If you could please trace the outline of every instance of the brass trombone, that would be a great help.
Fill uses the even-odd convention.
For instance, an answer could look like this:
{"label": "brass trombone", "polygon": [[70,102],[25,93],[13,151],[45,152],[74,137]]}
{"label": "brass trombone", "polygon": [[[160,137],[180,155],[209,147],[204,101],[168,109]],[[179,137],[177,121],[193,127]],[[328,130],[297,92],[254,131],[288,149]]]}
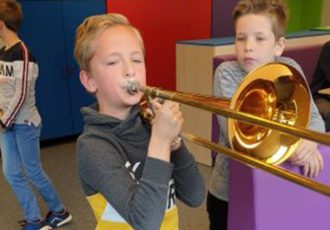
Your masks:
{"label": "brass trombone", "polygon": [[238,161],[263,170],[315,191],[325,195],[330,196],[330,186],[318,182],[294,173],[290,172],[274,165],[281,163],[291,156],[299,144],[300,138],[304,138],[328,145],[330,145],[330,136],[325,134],[309,130],[305,128],[309,123],[310,105],[310,94],[307,82],[297,70],[288,65],[274,63],[270,63],[260,67],[248,74],[241,83],[232,99],[224,99],[208,96],[189,93],[162,90],[152,87],[142,86],[135,82],[128,82],[127,87],[127,91],[132,94],[142,91],[147,96],[156,97],[174,101],[209,111],[228,117],[228,136],[232,149],[229,149],[218,145],[209,140],[188,133],[182,132],[182,136],[188,140],[217,152],[220,152]]}

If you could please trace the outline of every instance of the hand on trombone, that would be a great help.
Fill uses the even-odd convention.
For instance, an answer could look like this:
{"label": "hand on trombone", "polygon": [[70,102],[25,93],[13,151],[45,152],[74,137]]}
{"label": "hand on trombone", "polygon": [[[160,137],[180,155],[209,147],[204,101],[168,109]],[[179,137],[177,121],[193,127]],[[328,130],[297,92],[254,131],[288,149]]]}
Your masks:
{"label": "hand on trombone", "polygon": [[318,144],[315,142],[309,140],[303,139],[301,143],[294,153],[289,159],[289,160],[293,165],[302,166],[303,168],[303,172],[304,176],[313,177],[318,177],[319,174],[322,169],[323,171],[324,164],[322,155],[320,153],[317,148]]}
{"label": "hand on trombone", "polygon": [[181,139],[179,135],[182,130],[183,121],[183,117],[182,113],[180,109],[179,103],[171,101],[165,101],[161,103],[156,99],[152,100],[149,100],[149,110],[146,112],[153,114],[152,127],[152,135],[150,141],[148,153],[149,156],[164,160],[169,161],[170,157],[170,152],[178,149],[181,145]]}

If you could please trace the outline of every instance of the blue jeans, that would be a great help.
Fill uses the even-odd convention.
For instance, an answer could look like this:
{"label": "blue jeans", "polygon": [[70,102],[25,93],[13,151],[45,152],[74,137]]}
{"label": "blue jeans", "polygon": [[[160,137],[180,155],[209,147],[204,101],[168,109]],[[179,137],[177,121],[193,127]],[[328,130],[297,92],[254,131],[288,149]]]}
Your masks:
{"label": "blue jeans", "polygon": [[19,124],[13,124],[10,128],[0,131],[1,141],[1,148],[3,161],[3,172],[6,179],[11,186],[18,200],[20,205],[24,212],[24,216],[27,221],[31,221],[41,219],[40,211],[37,202],[35,195],[32,190],[30,183],[35,186],[36,190],[39,192],[46,203],[50,211],[59,211],[63,209],[63,206],[50,179],[45,173],[42,167],[40,157],[40,149],[39,142],[41,126],[36,127],[32,125]]}

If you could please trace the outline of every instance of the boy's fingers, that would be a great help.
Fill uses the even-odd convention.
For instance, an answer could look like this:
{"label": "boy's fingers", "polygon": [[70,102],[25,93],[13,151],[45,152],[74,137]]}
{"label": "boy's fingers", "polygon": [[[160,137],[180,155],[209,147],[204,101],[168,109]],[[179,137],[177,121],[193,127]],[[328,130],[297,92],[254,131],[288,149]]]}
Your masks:
{"label": "boy's fingers", "polygon": [[303,168],[303,174],[304,176],[308,176],[309,170],[309,166],[307,163]]}
{"label": "boy's fingers", "polygon": [[317,165],[315,163],[314,159],[311,159],[309,165],[309,176],[310,178],[314,177],[317,170]]}
{"label": "boy's fingers", "polygon": [[317,159],[320,165],[320,170],[323,170],[324,168],[324,163],[322,155],[318,152],[317,155]]}

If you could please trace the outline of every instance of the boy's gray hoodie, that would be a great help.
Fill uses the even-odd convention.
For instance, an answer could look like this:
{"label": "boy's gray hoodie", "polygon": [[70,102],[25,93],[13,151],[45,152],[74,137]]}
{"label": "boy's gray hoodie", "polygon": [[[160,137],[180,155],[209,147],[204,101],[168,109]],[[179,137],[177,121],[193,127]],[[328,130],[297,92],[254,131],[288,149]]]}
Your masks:
{"label": "boy's gray hoodie", "polygon": [[175,196],[190,206],[197,206],[201,204],[204,198],[205,190],[205,184],[194,159],[183,143],[177,151],[171,153],[171,163],[146,156],[151,133],[151,126],[140,117],[140,106],[133,107],[129,116],[126,120],[120,120],[116,118],[97,113],[97,105],[93,106],[82,108],[85,125],[83,134],[79,138],[77,143],[78,163],[78,170],[83,189],[87,197],[100,193],[118,214],[135,229],[159,229],[166,210],[172,208],[175,204]]}

